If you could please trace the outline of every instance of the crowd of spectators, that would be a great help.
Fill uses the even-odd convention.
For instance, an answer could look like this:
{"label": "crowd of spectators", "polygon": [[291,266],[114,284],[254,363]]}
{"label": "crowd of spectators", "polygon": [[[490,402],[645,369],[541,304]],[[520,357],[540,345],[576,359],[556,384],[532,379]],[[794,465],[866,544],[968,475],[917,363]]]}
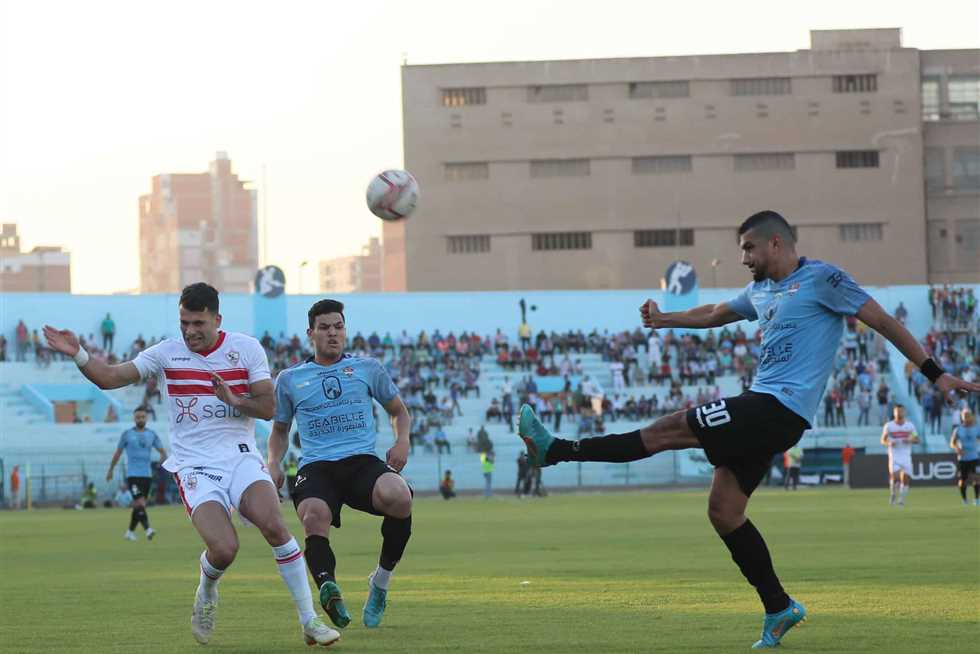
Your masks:
{"label": "crowd of spectators", "polygon": [[942,331],[969,331],[975,327],[977,317],[976,312],[977,301],[972,288],[943,286],[942,287],[930,286],[928,293],[928,299],[932,314],[932,320],[935,327]]}

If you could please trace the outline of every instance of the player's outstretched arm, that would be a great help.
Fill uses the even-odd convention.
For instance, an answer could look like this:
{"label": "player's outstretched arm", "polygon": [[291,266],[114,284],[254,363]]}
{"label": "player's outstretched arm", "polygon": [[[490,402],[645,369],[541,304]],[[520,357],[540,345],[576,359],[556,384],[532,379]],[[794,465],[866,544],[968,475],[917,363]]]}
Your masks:
{"label": "player's outstretched arm", "polygon": [[882,428],[882,433],[880,439],[880,443],[883,445],[888,445],[889,438],[888,433],[887,424]]}
{"label": "player's outstretched arm", "polygon": [[951,439],[949,443],[950,448],[954,450],[959,456],[961,453],[961,447],[958,436],[958,431],[956,426],[952,427]]}
{"label": "player's outstretched arm", "polygon": [[742,316],[737,313],[725,302],[709,305],[704,305],[682,312],[661,312],[656,302],[649,298],[640,308],[641,317],[644,326],[654,328],[706,328],[717,327],[742,320]]}
{"label": "player's outstretched arm", "polygon": [[81,346],[77,336],[69,330],[58,330],[46,324],[42,330],[48,345],[52,349],[73,358],[84,376],[102,389],[114,389],[136,383],[140,378],[140,374],[133,362],[125,362],[120,364],[112,365],[91,357]]}
{"label": "player's outstretched arm", "polygon": [[383,407],[392,419],[396,435],[396,441],[393,447],[387,451],[387,464],[397,471],[401,471],[407,463],[410,447],[410,437],[411,417],[410,413],[399,396],[396,396]]}
{"label": "player's outstretched arm", "polygon": [[856,317],[894,344],[905,357],[919,368],[942,392],[948,402],[951,390],[963,393],[980,393],[980,384],[970,383],[941,371],[915,338],[899,321],[890,315],[873,299],[868,299],[856,313]]}
{"label": "player's outstretched arm", "polygon": [[281,466],[281,462],[288,447],[288,434],[290,425],[275,421],[269,438],[268,445],[267,467],[270,475],[277,488],[281,488],[285,478]]}
{"label": "player's outstretched arm", "polygon": [[118,447],[115,451],[110,463],[106,476],[106,481],[111,481],[113,476],[115,467],[119,460],[121,456],[123,450]]}
{"label": "player's outstretched arm", "polygon": [[218,398],[244,415],[265,420],[271,420],[275,412],[275,399],[274,386],[271,379],[266,379],[250,384],[249,389],[249,396],[240,395],[231,390],[223,378],[211,372],[212,385]]}

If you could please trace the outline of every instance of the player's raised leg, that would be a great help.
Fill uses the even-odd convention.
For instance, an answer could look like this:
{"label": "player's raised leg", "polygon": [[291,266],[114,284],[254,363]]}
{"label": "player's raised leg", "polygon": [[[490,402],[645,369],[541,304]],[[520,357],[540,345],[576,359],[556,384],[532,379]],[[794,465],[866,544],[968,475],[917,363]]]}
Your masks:
{"label": "player's raised leg", "polygon": [[659,452],[700,447],[699,441],[689,427],[683,411],[665,416],[640,430],[622,434],[613,434],[573,441],[555,438],[543,424],[528,405],[522,405],[520,412],[518,433],[527,446],[529,462],[534,466],[541,467],[567,461],[627,462],[647,458]]}
{"label": "player's raised leg", "polygon": [[396,473],[390,472],[380,475],[375,483],[372,494],[372,502],[374,509],[384,515],[381,529],[383,540],[378,566],[369,579],[369,595],[363,609],[362,617],[366,627],[372,628],[380,625],[386,606],[386,599],[393,570],[402,557],[411,535],[412,512],[412,497],[410,489],[404,479]]}
{"label": "player's raised leg", "polygon": [[806,613],[804,607],[790,598],[784,590],[774,570],[769,550],[762,536],[745,514],[749,498],[741,487],[735,473],[727,467],[717,467],[714,472],[708,506],[708,514],[710,522],[729,550],[732,558],[746,579],[756,590],[765,609],[765,617],[761,639],[755,643],[754,648],[775,647],[788,630],[804,619]]}
{"label": "player's raised leg", "polygon": [[206,501],[196,506],[193,512],[192,522],[207,547],[200,557],[200,578],[194,601],[192,616],[192,632],[196,640],[202,644],[207,644],[211,637],[216,619],[218,600],[218,583],[221,577],[234,560],[238,552],[239,542],[225,506],[216,501]]}
{"label": "player's raised leg", "polygon": [[297,513],[304,528],[306,545],[305,556],[311,574],[319,590],[320,604],[333,623],[341,629],[349,625],[351,618],[342,596],[341,590],[336,581],[336,558],[329,541],[329,531],[333,518],[332,512],[325,500],[317,497],[308,497],[300,501],[297,507]]}
{"label": "player's raised leg", "polygon": [[[280,512],[279,498],[274,485],[265,473],[264,466],[257,458],[255,464],[262,467],[262,473],[266,478],[252,481],[240,495],[239,508],[242,515],[255,525],[272,548],[279,572],[293,599],[307,645],[328,646],[339,640],[340,634],[326,625],[315,613],[302,550],[288,530]],[[250,462],[242,465],[235,475],[248,473],[240,469]]]}

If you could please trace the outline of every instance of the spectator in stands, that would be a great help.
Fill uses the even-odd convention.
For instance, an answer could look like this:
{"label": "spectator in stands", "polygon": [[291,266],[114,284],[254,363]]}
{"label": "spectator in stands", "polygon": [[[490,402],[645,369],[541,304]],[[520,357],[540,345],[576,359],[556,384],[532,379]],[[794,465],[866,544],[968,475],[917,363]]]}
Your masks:
{"label": "spectator in stands", "polygon": [[438,424],[434,438],[434,442],[438,454],[442,453],[443,448],[445,448],[447,454],[451,455],[451,446],[446,433],[441,424]]}
{"label": "spectator in stands", "polygon": [[452,477],[451,470],[446,470],[443,478],[440,482],[439,487],[440,493],[445,500],[448,500],[456,496],[455,487],[455,483]]}
{"label": "spectator in stands", "polygon": [[862,388],[857,397],[857,403],[859,410],[859,415],[857,423],[857,426],[870,426],[870,419],[869,415],[872,402],[872,394],[870,390],[866,388]]}
{"label": "spectator in stands", "polygon": [[517,472],[516,481],[514,489],[514,494],[520,498],[528,492],[524,489],[530,487],[530,468],[526,453],[522,450],[518,456],[516,461],[517,465]]}
{"label": "spectator in stands", "polygon": [[621,392],[625,390],[626,383],[625,380],[625,367],[623,362],[617,359],[615,359],[610,362],[609,367],[613,385],[614,392]]}
{"label": "spectator in stands", "polygon": [[520,341],[522,350],[525,351],[530,347],[531,341],[532,330],[530,326],[526,321],[522,321],[518,329],[518,334]]}
{"label": "spectator in stands", "polygon": [[883,424],[889,421],[890,390],[885,381],[882,377],[877,392],[877,401],[879,409],[879,424]]}
{"label": "spectator in stands", "polygon": [[30,344],[28,328],[22,320],[20,320],[15,329],[16,361],[26,361],[26,354]]}
{"label": "spectator in stands", "polygon": [[942,416],[945,402],[941,393],[935,391],[930,394],[929,398],[930,427],[934,433],[941,432]]}
{"label": "spectator in stands", "polygon": [[102,349],[108,352],[112,352],[113,348],[116,325],[108,312],[105,318],[102,322],[100,328],[103,344]]}
{"label": "spectator in stands", "polygon": [[494,419],[500,421],[503,419],[501,409],[497,399],[493,398],[489,407],[487,408],[485,416],[486,421],[489,422]]}
{"label": "spectator in stands", "polygon": [[[900,301],[899,304],[894,313],[894,317],[902,324],[905,325],[908,317],[908,312],[902,301]],[[935,311],[933,307],[933,316]]]}
{"label": "spectator in stands", "polygon": [[80,499],[80,503],[76,505],[76,509],[92,509],[97,508],[97,491],[94,482],[88,482],[81,495]]}
{"label": "spectator in stands", "polygon": [[841,452],[843,473],[843,485],[849,487],[850,471],[850,464],[855,454],[854,448],[847,442]]}
{"label": "spectator in stands", "polygon": [[485,427],[482,424],[476,436],[476,445],[477,443],[476,451],[481,453],[488,452],[493,450],[493,444]]}
{"label": "spectator in stands", "polygon": [[794,445],[791,449],[786,452],[786,471],[787,471],[784,488],[788,491],[791,484],[794,491],[798,489],[800,478],[800,472],[803,455],[803,451],[798,445]]}

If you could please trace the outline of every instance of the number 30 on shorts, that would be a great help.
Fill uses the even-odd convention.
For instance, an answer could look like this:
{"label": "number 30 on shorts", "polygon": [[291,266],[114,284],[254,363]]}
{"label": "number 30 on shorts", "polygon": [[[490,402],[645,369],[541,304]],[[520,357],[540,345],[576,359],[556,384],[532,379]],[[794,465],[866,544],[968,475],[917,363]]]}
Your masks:
{"label": "number 30 on shorts", "polygon": [[713,403],[700,406],[696,408],[695,413],[697,420],[702,427],[717,427],[731,422],[731,416],[726,406],[725,400],[720,400]]}

